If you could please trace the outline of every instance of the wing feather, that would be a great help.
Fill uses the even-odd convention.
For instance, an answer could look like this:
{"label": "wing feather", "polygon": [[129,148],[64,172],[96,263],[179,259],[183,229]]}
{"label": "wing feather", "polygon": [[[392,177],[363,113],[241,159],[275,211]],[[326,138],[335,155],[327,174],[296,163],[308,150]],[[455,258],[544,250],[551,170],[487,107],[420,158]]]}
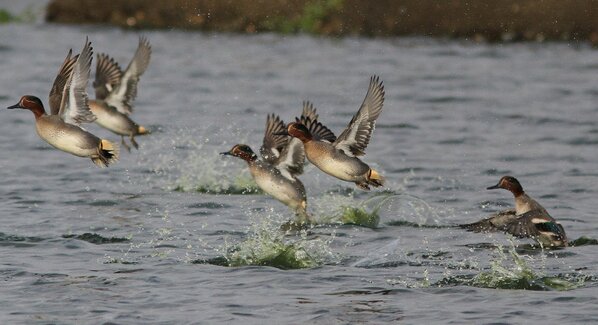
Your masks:
{"label": "wing feather", "polygon": [[517,217],[515,209],[509,209],[500,211],[493,214],[489,217],[474,223],[460,225],[460,227],[474,232],[493,232],[497,231],[506,224],[516,220]]}
{"label": "wing feather", "polygon": [[517,237],[538,237],[543,232],[554,232],[560,239],[565,238],[564,231],[561,225],[556,222],[552,217],[542,210],[533,210],[516,217],[518,218],[514,221],[505,225],[499,229]]}
{"label": "wing feather", "polygon": [[268,114],[266,121],[265,134],[264,133],[263,143],[260,149],[260,153],[264,160],[272,164],[274,164],[281,155],[284,147],[288,144],[289,136],[283,135],[276,135],[273,133],[284,132],[286,128],[284,123],[279,116],[272,114]]}
{"label": "wing feather", "polygon": [[275,167],[281,172],[281,174],[289,179],[294,180],[295,176],[303,173],[303,169],[305,160],[305,155],[303,143],[299,139],[295,138],[291,138],[283,149],[281,154],[275,163]]}
{"label": "wing feather", "polygon": [[91,42],[86,38],[85,46],[75,62],[72,72],[68,79],[63,91],[61,105],[58,113],[62,120],[67,123],[77,125],[86,122],[93,122],[96,118],[88,107],[88,98],[86,90],[90,74],[92,57],[92,51]]}
{"label": "wing feather", "polygon": [[101,53],[97,55],[96,72],[95,79],[93,83],[96,99],[100,100],[104,100],[109,94],[120,82],[122,75],[122,70],[115,60],[106,54]]}
{"label": "wing feather", "polygon": [[308,118],[313,121],[318,120],[319,116],[316,111],[316,109],[312,103],[308,101],[304,101],[303,104],[303,108],[301,116],[302,120],[304,118]]}
{"label": "wing feather", "polygon": [[304,125],[308,129],[314,140],[321,140],[326,141],[331,143],[335,141],[336,137],[332,131],[318,121],[319,116],[316,111],[316,109],[310,101],[304,101],[302,114],[300,118],[296,118],[296,122]]}
{"label": "wing feather", "polygon": [[50,115],[57,115],[59,111],[62,100],[63,91],[70,76],[72,72],[74,64],[77,61],[78,55],[71,57],[72,53],[72,48],[68,53],[63,63],[60,68],[58,73],[55,79],[51,90],[49,95]]}
{"label": "wing feather", "polygon": [[106,97],[105,101],[110,105],[115,107],[120,112],[124,114],[128,114],[132,113],[132,104],[137,94],[137,85],[140,77],[148,67],[151,55],[151,46],[146,37],[140,37],[138,47],[133,58],[129,64],[116,88]]}
{"label": "wing feather", "polygon": [[360,108],[354,116],[345,130],[340,135],[333,144],[337,148],[343,151],[346,155],[360,156],[365,154],[365,149],[368,144],[375,126],[376,120],[379,116],[382,110],[385,95],[384,86],[377,76],[371,76],[369,87],[364,100]]}

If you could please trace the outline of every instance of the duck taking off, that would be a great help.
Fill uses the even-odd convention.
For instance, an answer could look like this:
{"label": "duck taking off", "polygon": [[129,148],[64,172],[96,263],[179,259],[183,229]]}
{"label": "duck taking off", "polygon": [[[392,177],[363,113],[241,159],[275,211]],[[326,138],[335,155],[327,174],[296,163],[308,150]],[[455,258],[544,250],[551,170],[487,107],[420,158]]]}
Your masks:
{"label": "duck taking off", "polygon": [[372,76],[364,101],[345,129],[338,138],[325,126],[317,120],[305,115],[289,124],[283,133],[298,139],[303,143],[307,159],[325,173],[342,180],[355,183],[360,189],[369,190],[371,186],[378,187],[384,185],[384,178],[376,171],[360,160],[357,156],[363,156],[375,126],[376,121],[382,110],[385,93],[383,84],[377,76]]}
{"label": "duck taking off", "polygon": [[[247,144],[236,144],[230,151],[220,153],[224,155],[231,155],[245,160],[248,164],[250,173],[257,184],[263,191],[289,207],[295,212],[299,223],[314,223],[313,218],[306,212],[307,204],[305,186],[296,176],[303,172],[305,157],[303,146],[300,141],[289,136],[277,134],[285,130],[285,124],[277,115],[269,114],[266,120],[266,128],[260,152],[262,159],[258,160],[257,156]],[[304,103],[303,116],[317,117],[315,110],[309,103]]]}
{"label": "duck taking off", "polygon": [[89,109],[86,89],[89,77],[92,58],[92,49],[91,44],[87,39],[81,54],[71,57],[73,51],[70,50],[57,75],[49,95],[50,115],[46,114],[43,104],[38,97],[30,95],[23,96],[18,103],[7,108],[12,109],[18,108],[31,110],[35,117],[36,131],[41,138],[57,149],[67,152],[80,157],[89,157],[98,167],[105,167],[118,159],[118,147],[108,140],[101,139],[81,128],[80,124],[84,122],[90,123],[94,121],[95,117]]}
{"label": "duck taking off", "polygon": [[129,116],[133,110],[132,105],[137,93],[137,85],[141,76],[145,71],[149,64],[151,53],[151,46],[148,40],[144,37],[140,37],[138,47],[132,59],[124,73],[114,59],[107,55],[102,53],[97,56],[96,74],[94,84],[96,99],[89,101],[89,105],[93,113],[97,116],[96,123],[105,128],[120,136],[123,147],[130,151],[130,147],[125,141],[123,136],[128,136],[132,145],[137,149],[139,144],[135,141],[135,136],[149,134],[149,130],[133,121]]}
{"label": "duck taking off", "polygon": [[460,227],[474,232],[487,232],[502,231],[521,238],[527,237],[535,240],[546,247],[562,247],[568,245],[567,238],[563,227],[536,201],[525,193],[521,185],[517,179],[511,176],[503,176],[496,185],[486,188],[489,189],[497,189],[501,188],[509,191],[514,195],[515,201],[515,208],[498,212],[489,217],[475,223],[459,225]]}

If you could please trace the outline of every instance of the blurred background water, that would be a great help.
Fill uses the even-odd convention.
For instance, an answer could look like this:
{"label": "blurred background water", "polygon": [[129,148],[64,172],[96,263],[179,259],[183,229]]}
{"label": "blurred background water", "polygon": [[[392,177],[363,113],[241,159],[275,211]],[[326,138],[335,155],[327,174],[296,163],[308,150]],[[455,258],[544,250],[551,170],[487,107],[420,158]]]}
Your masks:
{"label": "blurred background water", "polygon": [[[590,323],[598,320],[597,267],[594,245],[580,245],[552,252],[528,248],[529,240],[510,240],[503,234],[471,234],[451,226],[475,221],[513,203],[508,191],[485,191],[503,175],[511,174],[564,225],[570,240],[596,236],[595,208],[597,169],[598,60],[595,49],[583,44],[551,43],[477,44],[465,41],[421,38],[341,39],[265,34],[249,36],[164,30],[143,32],[153,45],[152,62],[140,81],[133,119],[153,130],[153,134],[139,138],[140,151],[122,152],[120,162],[107,169],[98,169],[90,162],[53,149],[37,137],[31,112],[3,110],[0,115],[0,217],[1,280],[0,317],[3,323],[311,323],[319,324],[392,323]],[[278,226],[294,217],[283,205],[262,193],[236,194],[254,186],[243,162],[217,155],[239,142],[257,149],[261,143],[266,115],[275,112],[288,122],[300,113],[302,100],[313,100],[322,122],[339,134],[361,104],[371,74],[379,74],[386,87],[385,105],[364,159],[388,179],[384,191],[363,192],[325,175],[309,164],[302,178],[308,192],[309,211],[324,224],[300,233],[284,234]],[[79,51],[88,35],[96,53],[107,52],[125,67],[136,49],[139,33],[106,27],[35,24],[0,25],[0,101],[4,107],[14,104],[24,94],[38,95],[45,103],[53,80],[69,48]],[[376,212],[379,222],[363,227],[340,223],[346,215]],[[95,125],[86,126],[92,133],[118,141],[116,137]]]}

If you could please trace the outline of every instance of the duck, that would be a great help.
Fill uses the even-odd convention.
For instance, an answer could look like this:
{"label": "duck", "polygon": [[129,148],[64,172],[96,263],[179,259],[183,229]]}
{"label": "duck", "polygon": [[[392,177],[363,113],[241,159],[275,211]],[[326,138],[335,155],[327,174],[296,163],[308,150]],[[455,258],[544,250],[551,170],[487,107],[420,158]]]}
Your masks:
{"label": "duck", "polygon": [[[277,114],[268,114],[266,119],[265,132],[262,145],[259,151],[262,159],[261,160],[247,144],[236,144],[228,151],[220,154],[237,157],[247,162],[250,173],[258,186],[266,193],[287,206],[295,212],[297,224],[315,224],[314,218],[307,213],[307,200],[305,186],[296,176],[303,173],[305,158],[303,146],[299,140],[285,135],[276,135],[285,129],[286,125]],[[313,118],[317,118],[316,110],[310,102],[304,102],[302,116]]]}
{"label": "duck", "polygon": [[50,114],[46,113],[43,103],[38,97],[31,95],[23,95],[17,104],[8,107],[8,109],[26,109],[31,111],[35,117],[36,130],[39,137],[55,148],[79,157],[86,157],[91,159],[93,163],[99,167],[106,167],[119,159],[119,149],[117,145],[105,139],[100,138],[82,128],[80,123],[92,123],[96,118],[89,108],[86,90],[90,73],[92,58],[92,50],[91,43],[86,39],[83,49],[79,55],[72,56],[72,48],[68,53],[53,84],[49,97]]}
{"label": "duck", "polygon": [[307,160],[327,174],[341,180],[355,183],[358,188],[365,190],[370,190],[370,186],[378,187],[383,186],[385,178],[357,157],[365,155],[365,150],[369,142],[377,120],[382,110],[385,93],[383,82],[375,75],[370,78],[369,86],[364,101],[347,126],[337,139],[333,132],[316,119],[307,116],[303,116],[294,122],[288,124],[286,129],[279,134],[287,134],[294,138],[299,139],[303,144]]}
{"label": "duck", "polygon": [[513,194],[515,201],[515,208],[512,208],[497,212],[489,217],[474,223],[460,225],[460,227],[474,232],[487,232],[502,231],[520,238],[531,238],[535,240],[544,247],[563,247],[568,246],[567,237],[563,226],[552,217],[544,207],[526,193],[520,183],[515,177],[509,176],[503,176],[496,185],[491,186],[487,188],[488,190],[497,189],[504,189],[509,191]]}
{"label": "duck", "polygon": [[97,54],[96,75],[93,85],[95,90],[95,100],[89,100],[89,107],[96,116],[95,122],[102,127],[116,134],[121,136],[121,144],[127,151],[131,150],[124,137],[128,135],[131,145],[136,149],[140,148],[134,136],[150,134],[149,130],[133,121],[129,116],[133,111],[132,105],[137,93],[137,85],[141,76],[148,67],[151,55],[151,46],[148,39],[142,36],[139,40],[137,49],[130,63],[124,72],[113,58],[104,53]]}

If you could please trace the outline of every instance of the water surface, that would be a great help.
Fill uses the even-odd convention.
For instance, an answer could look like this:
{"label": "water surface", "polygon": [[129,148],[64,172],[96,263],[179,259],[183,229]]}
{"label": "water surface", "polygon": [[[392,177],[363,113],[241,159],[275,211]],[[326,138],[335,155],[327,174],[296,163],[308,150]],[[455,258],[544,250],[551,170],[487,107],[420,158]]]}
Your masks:
{"label": "water surface", "polygon": [[[451,226],[474,221],[513,203],[509,192],[484,190],[508,173],[519,178],[525,189],[561,221],[572,241],[583,236],[596,239],[597,152],[598,60],[595,49],[566,43],[489,45],[426,39],[333,39],[271,35],[245,36],[167,31],[146,32],[153,46],[152,63],[140,83],[133,119],[155,131],[148,137],[139,137],[140,151],[123,152],[119,163],[108,169],[98,169],[89,161],[54,150],[36,136],[31,112],[2,110],[0,114],[0,216],[1,277],[0,314],[3,323],[246,323],[251,324],[460,323],[587,323],[598,320],[597,262],[592,244],[548,252],[520,248],[531,241],[514,240],[521,247],[512,254],[507,236],[468,233]],[[277,113],[288,122],[300,112],[302,100],[314,101],[322,121],[338,134],[361,104],[371,74],[379,75],[386,86],[386,102],[364,159],[387,177],[386,191],[365,192],[327,176],[309,165],[301,178],[308,190],[309,210],[320,220],[335,219],[344,207],[375,207],[379,195],[391,195],[380,207],[377,228],[337,224],[323,225],[299,234],[282,234],[277,227],[294,216],[282,205],[264,194],[238,194],[252,184],[243,161],[217,155],[240,142],[259,149],[267,113]],[[51,83],[69,48],[79,51],[88,35],[96,52],[108,52],[125,67],[136,47],[138,34],[115,29],[14,24],[0,27],[0,106],[14,105],[23,94],[35,94],[46,102]],[[85,126],[90,131],[118,142],[119,138],[94,125]],[[506,285],[480,279],[483,274],[518,282]],[[272,262],[271,255],[282,251],[286,254]],[[567,282],[563,285],[550,284],[551,279]]]}

